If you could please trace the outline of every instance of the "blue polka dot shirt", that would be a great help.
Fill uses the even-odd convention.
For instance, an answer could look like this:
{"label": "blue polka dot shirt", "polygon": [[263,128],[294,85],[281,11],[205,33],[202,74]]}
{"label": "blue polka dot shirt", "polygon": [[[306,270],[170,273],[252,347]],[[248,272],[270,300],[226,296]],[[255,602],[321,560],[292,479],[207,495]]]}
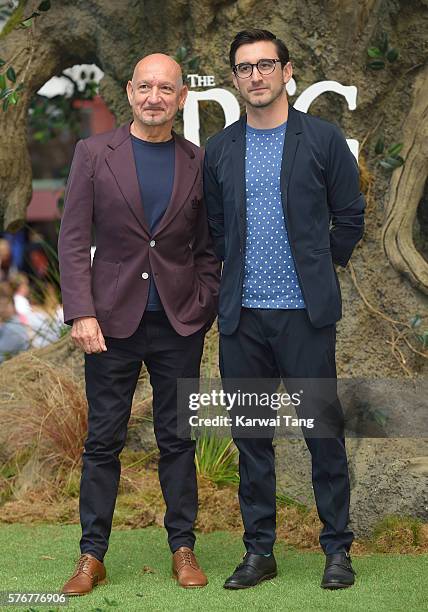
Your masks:
{"label": "blue polka dot shirt", "polygon": [[280,185],[280,178],[283,148],[287,123],[272,129],[255,129],[247,125],[246,132],[245,178],[246,182],[246,220],[247,224],[246,245],[242,306],[249,308],[284,309],[297,309],[306,307],[299,283],[290,246],[282,205]]}

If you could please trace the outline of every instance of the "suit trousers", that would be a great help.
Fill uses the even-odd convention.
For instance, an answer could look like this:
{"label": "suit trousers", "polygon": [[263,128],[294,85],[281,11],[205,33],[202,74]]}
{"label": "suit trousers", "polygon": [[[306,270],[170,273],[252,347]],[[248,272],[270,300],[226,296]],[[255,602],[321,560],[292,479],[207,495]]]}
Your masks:
{"label": "suit trousers", "polygon": [[[242,308],[239,326],[233,334],[220,336],[220,369],[225,391],[237,391],[230,386],[239,383],[227,379],[252,379],[253,386],[256,379],[282,379],[287,388],[287,379],[334,379],[334,393],[336,393],[335,324],[316,329],[310,322],[306,309],[280,310]],[[273,436],[259,437],[236,437],[232,432],[234,441],[239,450],[239,471],[240,475],[239,500],[244,526],[244,543],[249,553],[268,554],[272,551],[275,540],[276,522],[276,492],[275,459]],[[349,551],[354,535],[348,527],[349,516],[350,486],[344,435],[337,437],[304,437],[312,459],[312,483],[319,517],[323,525],[319,541],[325,554]],[[336,394],[335,403],[343,420],[343,412]]]}
{"label": "suit trousers", "polygon": [[187,337],[181,336],[173,329],[163,311],[146,311],[139,326],[133,335],[127,338],[105,337],[107,352],[85,355],[85,375],[88,406],[88,435],[84,446],[80,493],[80,515],[82,531],[80,546],[82,553],[89,553],[102,561],[107,550],[118,489],[121,467],[119,456],[125,444],[133,397],[143,361],[147,367],[153,392],[153,417],[156,440],[160,453],[158,468],[160,483],[166,506],[164,523],[168,534],[168,542],[172,553],[181,546],[193,548],[195,540],[193,528],[197,513],[197,485],[194,459],[195,451],[195,442],[189,439],[182,439],[177,436],[177,378],[199,378],[205,332],[205,328]]}

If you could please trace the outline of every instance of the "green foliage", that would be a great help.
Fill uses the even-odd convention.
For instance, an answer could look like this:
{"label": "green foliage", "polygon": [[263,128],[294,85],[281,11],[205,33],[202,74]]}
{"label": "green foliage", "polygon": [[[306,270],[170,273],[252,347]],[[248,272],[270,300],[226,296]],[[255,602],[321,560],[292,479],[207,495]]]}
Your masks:
{"label": "green foliage", "polygon": [[385,144],[383,135],[381,136],[380,136],[375,146],[375,151],[376,155],[383,153]]}
{"label": "green foliage", "polygon": [[309,510],[308,509],[305,505],[291,497],[284,494],[278,493],[276,493],[276,500],[278,504],[278,505],[287,506],[291,507],[291,506],[295,507],[302,512],[306,512]]}
{"label": "green foliage", "polygon": [[391,146],[388,150],[389,155],[393,157],[399,156],[398,155],[403,147],[403,143],[398,143],[396,144]]}
{"label": "green foliage", "polygon": [[16,8],[9,6],[0,6],[0,18],[8,19],[1,33],[1,37],[6,37],[13,29],[28,29],[33,25],[34,19],[40,17],[42,13],[48,11],[51,7],[51,0],[42,0],[42,1],[34,12],[27,16],[24,13],[27,2],[27,0],[20,0]]}
{"label": "green foliage", "polygon": [[384,68],[385,67],[385,63],[383,59],[376,59],[372,61],[371,61],[367,64],[370,69],[375,70],[380,70]]}
{"label": "green foliage", "polygon": [[[12,30],[16,28],[27,29],[33,25],[35,19],[51,8],[51,0],[43,0],[38,6],[37,10],[27,17],[23,14],[26,2],[21,0],[16,9],[6,9],[6,14],[3,6],[0,10],[0,17],[10,16],[10,19],[3,29],[1,35],[5,36]],[[21,83],[15,87],[10,86],[11,83],[15,84],[17,80],[17,76],[14,67],[7,64],[12,63],[13,59],[8,60],[0,59],[0,67],[8,66],[5,74],[0,72],[0,100],[2,100],[2,111],[6,113],[9,107],[17,105],[19,101],[19,94],[22,90],[25,84]]]}
{"label": "green foliage", "polygon": [[412,540],[411,545],[416,546],[421,545],[422,535],[422,527],[423,523],[420,519],[412,517],[389,515],[380,520],[376,525],[373,531],[372,539],[374,543],[379,540],[386,537],[387,539],[404,532],[407,531],[411,533]]}
{"label": "green foliage", "polygon": [[[16,74],[13,67],[9,66],[6,71],[6,73],[0,73],[0,100],[2,100],[2,108],[5,113],[10,105],[16,105],[19,98],[19,93],[23,88],[23,84],[20,84],[16,87],[12,87],[16,82]],[[0,60],[0,65],[3,66],[7,65],[6,60]]]}
{"label": "green foliage", "polygon": [[397,168],[403,165],[405,160],[400,156],[394,156],[390,155],[379,161],[379,164],[385,169],[389,171],[392,171]]}
{"label": "green foliage", "polygon": [[12,82],[15,83],[16,81],[16,74],[14,69],[11,65],[7,70],[6,74],[7,78]]}
{"label": "green foliage", "polygon": [[382,33],[378,46],[369,47],[367,50],[367,54],[370,59],[366,66],[372,70],[381,70],[386,67],[387,62],[392,63],[398,59],[399,55],[399,51],[395,48],[389,46],[388,37],[386,33]]}
{"label": "green foliage", "polygon": [[237,471],[237,450],[231,439],[221,438],[204,431],[197,437],[195,462],[196,466],[197,474],[206,478],[217,484],[235,484],[239,483],[239,477]]}
{"label": "green foliage", "polygon": [[19,27],[28,28],[33,24],[33,20],[41,15],[42,12],[46,12],[51,8],[51,4],[50,0],[43,0],[32,14],[24,19],[19,23]]}
{"label": "green foliage", "polygon": [[83,91],[79,90],[77,82],[68,75],[63,73],[62,76],[68,79],[73,85],[73,94],[69,97],[59,95],[49,98],[36,94],[31,101],[29,111],[29,125],[32,131],[32,136],[34,140],[45,143],[65,131],[70,131],[76,135],[79,135],[81,117],[80,112],[75,103],[78,100],[91,100],[98,92],[98,85],[95,81],[95,75],[92,71],[88,76],[83,70],[81,74],[81,79],[85,81]]}
{"label": "green foliage", "polygon": [[183,72],[184,78],[186,78],[187,73],[197,71],[199,68],[199,64],[200,60],[199,56],[191,56],[189,50],[184,46],[182,46],[177,49],[175,53],[174,58],[180,65]]}
{"label": "green foliage", "polygon": [[[390,172],[397,168],[402,166],[405,161],[399,154],[403,147],[403,143],[397,143],[390,146],[386,151],[386,153],[383,158],[378,161],[379,165],[386,170]],[[385,152],[385,146],[384,139],[383,135],[378,138],[375,147],[375,155],[383,155]]]}
{"label": "green foliage", "polygon": [[387,60],[392,63],[393,62],[397,60],[399,55],[398,50],[394,48],[390,48],[386,54],[386,56]]}
{"label": "green foliage", "polygon": [[29,28],[33,24],[33,20],[32,18],[28,18],[20,23],[20,25],[24,28]]}

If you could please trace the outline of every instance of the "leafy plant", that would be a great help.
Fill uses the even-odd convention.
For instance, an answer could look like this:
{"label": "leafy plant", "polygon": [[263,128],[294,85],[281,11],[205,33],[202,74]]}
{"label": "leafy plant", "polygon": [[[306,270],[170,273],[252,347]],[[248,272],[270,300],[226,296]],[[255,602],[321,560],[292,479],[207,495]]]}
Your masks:
{"label": "leafy plant", "polygon": [[66,97],[62,95],[57,95],[51,98],[47,98],[37,94],[31,100],[29,111],[29,123],[34,140],[45,143],[60,134],[65,130],[69,130],[77,136],[80,130],[81,115],[79,109],[75,103],[78,100],[92,100],[98,92],[98,84],[95,80],[95,73],[91,71],[88,76],[84,70],[80,75],[80,79],[85,82],[83,90],[79,90],[78,83],[70,76],[64,73],[61,75],[69,80],[73,85],[73,92],[71,96]]}
{"label": "leafy plant", "polygon": [[190,52],[185,46],[181,46],[175,51],[174,59],[179,63],[182,68],[184,75],[188,72],[196,72],[199,68],[199,64],[200,60],[199,56],[190,56]]}
{"label": "leafy plant", "polygon": [[298,510],[303,511],[307,511],[307,507],[302,503],[295,499],[287,495],[277,492],[276,495],[276,500],[278,504],[278,505],[287,506],[292,506],[297,508]]}
{"label": "leafy plant", "polygon": [[239,483],[239,477],[237,471],[237,450],[231,439],[221,438],[203,431],[197,439],[195,461],[197,474],[206,478],[217,484],[235,484]]}
{"label": "leafy plant", "polygon": [[[19,99],[19,93],[25,86],[21,83],[15,86],[17,77],[13,67],[9,66],[4,74],[0,72],[0,101],[2,101],[2,108],[5,113],[10,105],[16,105]],[[0,58],[0,67],[6,66],[6,61]]]}
{"label": "leafy plant", "polygon": [[[0,101],[2,101],[2,108],[3,112],[7,112],[8,108],[17,104],[19,100],[20,94],[24,87],[24,83],[22,82],[16,85],[17,77],[13,64],[14,58],[12,58],[8,61],[0,58],[0,68],[5,69],[5,72],[0,72]],[[27,29],[31,27],[35,18],[39,17],[42,13],[46,12],[51,8],[51,4],[50,0],[44,0],[38,5],[37,10],[27,17],[19,21],[17,27]],[[15,9],[9,6],[5,9],[3,6],[0,11],[0,16],[10,16]],[[23,7],[17,7],[21,9]]]}
{"label": "leafy plant", "polygon": [[384,136],[380,136],[375,146],[375,155],[384,155],[382,159],[379,160],[379,163],[384,169],[392,172],[395,169],[403,165],[405,161],[399,154],[403,147],[403,143],[396,143],[387,148],[386,152],[385,149]]}
{"label": "leafy plant", "polygon": [[44,12],[48,11],[51,7],[51,3],[50,0],[42,0],[37,9],[37,10],[20,22],[19,27],[24,28],[29,28],[32,24],[34,19],[40,16]]}
{"label": "leafy plant", "polygon": [[392,63],[398,59],[399,55],[399,51],[395,48],[389,46],[388,35],[383,32],[378,46],[368,47],[367,54],[370,59],[367,64],[368,67],[373,70],[380,70],[386,67],[387,62]]}

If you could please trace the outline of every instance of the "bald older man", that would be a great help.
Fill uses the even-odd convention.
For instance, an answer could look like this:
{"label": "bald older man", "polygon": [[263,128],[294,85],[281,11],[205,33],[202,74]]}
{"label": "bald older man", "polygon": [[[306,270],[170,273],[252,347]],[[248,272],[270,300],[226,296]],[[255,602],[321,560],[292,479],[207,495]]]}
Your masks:
{"label": "bald older man", "polygon": [[[178,110],[183,108],[187,93],[178,64],[165,54],[153,54],[137,63],[126,90],[134,121],[108,133],[90,137],[77,143],[67,187],[59,240],[59,257],[65,321],[72,326],[71,338],[85,353],[85,376],[88,405],[88,433],[84,448],[80,494],[81,554],[74,573],[61,590],[68,595],[84,595],[106,580],[104,557],[107,551],[120,475],[120,455],[125,443],[132,401],[142,364],[147,366],[153,391],[153,411],[154,429],[159,450],[159,478],[166,506],[165,525],[173,558],[173,575],[182,587],[203,587],[208,582],[193,553],[195,538],[193,527],[197,512],[197,487],[194,458],[195,442],[177,435],[177,378],[198,378],[205,334],[215,318],[219,283],[219,265],[211,247],[203,198],[201,150],[174,132],[172,126]],[[92,226],[95,230],[96,250],[92,266],[90,257]]]}

